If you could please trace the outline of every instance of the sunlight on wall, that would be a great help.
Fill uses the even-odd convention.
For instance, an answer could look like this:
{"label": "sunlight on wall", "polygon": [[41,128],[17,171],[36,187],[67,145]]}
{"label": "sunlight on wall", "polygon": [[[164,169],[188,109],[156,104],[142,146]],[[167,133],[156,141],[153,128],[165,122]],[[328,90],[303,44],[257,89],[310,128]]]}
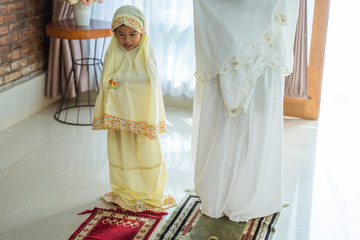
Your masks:
{"label": "sunlight on wall", "polygon": [[[360,193],[354,186],[360,182],[360,177],[358,173],[360,166],[358,148],[359,148],[360,122],[359,108],[360,104],[359,92],[360,84],[358,71],[360,50],[359,40],[360,32],[358,25],[360,21],[360,2],[356,0],[346,0],[342,1],[331,1],[325,52],[324,72],[322,84],[322,93],[318,132],[316,164],[314,175],[314,194],[312,200],[312,219],[310,239],[319,239],[319,229],[323,229],[335,227],[340,235],[331,235],[333,231],[328,231],[328,238],[324,238],[326,232],[322,233],[321,239],[350,239],[353,234],[360,231],[350,227],[350,224],[359,224],[360,209],[358,205],[360,198]],[[332,225],[327,225],[320,219],[333,219]]]}

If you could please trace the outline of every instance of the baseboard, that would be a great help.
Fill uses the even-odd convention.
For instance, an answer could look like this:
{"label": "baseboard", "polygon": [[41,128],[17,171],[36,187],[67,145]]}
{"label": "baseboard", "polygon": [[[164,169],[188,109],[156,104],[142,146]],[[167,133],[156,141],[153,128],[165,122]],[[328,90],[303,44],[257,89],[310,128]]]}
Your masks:
{"label": "baseboard", "polygon": [[46,72],[35,77],[34,78],[16,86],[1,92],[0,93],[0,132],[10,127],[34,114],[39,111],[43,108],[56,101],[58,99],[50,98],[45,98],[44,93]]}

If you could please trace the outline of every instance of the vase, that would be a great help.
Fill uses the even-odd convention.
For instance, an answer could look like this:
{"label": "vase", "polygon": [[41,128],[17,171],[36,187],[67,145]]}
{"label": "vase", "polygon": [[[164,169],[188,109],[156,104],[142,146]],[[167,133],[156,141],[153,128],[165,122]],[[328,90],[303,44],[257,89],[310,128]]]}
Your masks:
{"label": "vase", "polygon": [[74,11],[75,22],[77,26],[88,26],[90,25],[90,21],[91,5],[86,5],[80,2],[73,5],[72,4],[73,13]]}

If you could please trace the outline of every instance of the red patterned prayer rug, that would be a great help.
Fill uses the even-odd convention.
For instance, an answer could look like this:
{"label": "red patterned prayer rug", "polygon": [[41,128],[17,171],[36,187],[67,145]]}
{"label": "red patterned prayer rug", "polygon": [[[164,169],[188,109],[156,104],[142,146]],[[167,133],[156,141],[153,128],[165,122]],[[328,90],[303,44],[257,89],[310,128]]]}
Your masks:
{"label": "red patterned prayer rug", "polygon": [[279,217],[280,213],[276,213],[272,215],[256,219],[251,220],[247,222],[234,222],[229,220],[225,217],[217,219],[201,214],[200,209],[200,198],[194,194],[186,195],[181,202],[169,218],[157,235],[155,239],[158,240],[185,240],[190,239],[213,240],[231,239],[238,240],[269,240],[274,238],[275,226]]}
{"label": "red patterned prayer rug", "polygon": [[84,223],[73,233],[69,240],[139,240],[148,239],[162,218],[162,217],[168,213],[162,212],[155,212],[147,211],[139,213],[117,209],[107,209],[95,208],[92,210],[87,210],[79,214],[91,213],[90,217],[86,219]]}

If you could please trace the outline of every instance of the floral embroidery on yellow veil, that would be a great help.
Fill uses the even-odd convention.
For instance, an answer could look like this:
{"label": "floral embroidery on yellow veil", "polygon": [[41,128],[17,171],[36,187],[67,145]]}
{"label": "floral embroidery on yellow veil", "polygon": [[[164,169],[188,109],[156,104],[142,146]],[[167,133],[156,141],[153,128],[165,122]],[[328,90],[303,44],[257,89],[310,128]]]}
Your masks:
{"label": "floral embroidery on yellow veil", "polygon": [[107,86],[108,89],[117,90],[117,85],[118,87],[117,82],[118,81],[111,79],[109,80],[108,80],[107,84],[108,88]]}

